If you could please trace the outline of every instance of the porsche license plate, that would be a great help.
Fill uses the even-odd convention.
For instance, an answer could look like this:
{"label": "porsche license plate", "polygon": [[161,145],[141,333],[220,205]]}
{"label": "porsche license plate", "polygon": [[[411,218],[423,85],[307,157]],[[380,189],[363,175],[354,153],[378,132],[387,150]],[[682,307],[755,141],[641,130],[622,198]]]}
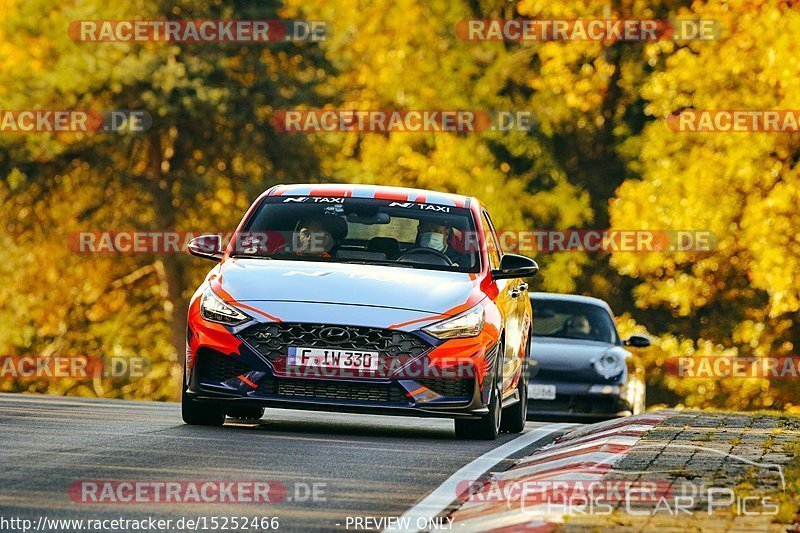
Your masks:
{"label": "porsche license plate", "polygon": [[528,395],[530,399],[541,400],[556,400],[556,389],[555,385],[535,384],[528,384]]}

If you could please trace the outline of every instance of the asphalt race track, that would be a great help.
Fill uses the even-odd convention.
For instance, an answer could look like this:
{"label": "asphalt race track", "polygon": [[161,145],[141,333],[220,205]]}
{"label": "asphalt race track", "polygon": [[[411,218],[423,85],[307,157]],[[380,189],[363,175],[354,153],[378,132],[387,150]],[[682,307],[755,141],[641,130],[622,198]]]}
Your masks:
{"label": "asphalt race track", "polygon": [[[238,423],[229,420],[223,428],[192,427],[181,423],[179,404],[0,394],[0,518],[55,519],[116,519],[224,517],[278,517],[279,531],[338,530],[366,530],[354,527],[356,517],[396,517],[402,515],[466,464],[518,436],[503,435],[495,442],[455,440],[451,420],[407,418],[278,410],[269,410],[259,423]],[[247,480],[264,481],[286,487],[286,497],[275,503],[86,503],[68,492],[71,486],[84,480],[150,481],[180,481],[185,482]],[[546,439],[513,454],[511,458],[525,454],[553,439]],[[544,424],[528,422],[527,432]],[[492,470],[505,468],[504,461]],[[316,486],[317,497],[310,496]]]}

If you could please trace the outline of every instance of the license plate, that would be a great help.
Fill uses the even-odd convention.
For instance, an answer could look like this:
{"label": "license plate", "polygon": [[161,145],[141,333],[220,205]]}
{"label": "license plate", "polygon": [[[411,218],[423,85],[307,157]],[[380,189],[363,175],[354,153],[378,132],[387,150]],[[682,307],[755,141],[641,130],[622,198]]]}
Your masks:
{"label": "license plate", "polygon": [[290,347],[288,354],[288,365],[297,367],[328,368],[368,371],[377,371],[379,363],[379,353],[370,351],[318,348]]}
{"label": "license plate", "polygon": [[529,398],[533,399],[542,400],[556,400],[556,388],[554,385],[532,384],[528,384],[528,394]]}

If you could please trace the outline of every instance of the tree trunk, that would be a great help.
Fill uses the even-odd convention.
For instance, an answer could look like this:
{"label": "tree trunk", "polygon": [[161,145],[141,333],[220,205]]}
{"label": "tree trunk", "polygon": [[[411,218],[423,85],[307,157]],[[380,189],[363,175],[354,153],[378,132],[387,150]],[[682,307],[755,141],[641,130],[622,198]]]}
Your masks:
{"label": "tree trunk", "polygon": [[[183,297],[185,282],[184,271],[179,256],[173,253],[166,253],[157,258],[154,265],[159,273],[164,314],[170,329],[170,343],[174,351],[169,357],[170,369],[169,373],[179,384],[185,353],[185,334],[187,326],[187,303]],[[165,232],[172,232],[176,230],[176,215],[173,199],[174,190],[168,173],[163,166],[164,159],[162,143],[158,132],[154,131],[148,141],[147,184],[152,200],[157,223],[156,231]],[[180,396],[180,388],[176,387],[172,400],[177,400]]]}

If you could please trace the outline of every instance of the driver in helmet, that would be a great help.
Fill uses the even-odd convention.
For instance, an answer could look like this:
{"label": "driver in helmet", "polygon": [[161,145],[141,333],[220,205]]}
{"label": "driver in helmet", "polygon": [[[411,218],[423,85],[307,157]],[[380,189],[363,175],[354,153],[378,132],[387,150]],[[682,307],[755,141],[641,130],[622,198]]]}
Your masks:
{"label": "driver in helmet", "polygon": [[417,246],[425,248],[429,248],[440,252],[449,258],[455,266],[469,266],[469,258],[465,255],[460,253],[449,246],[452,229],[448,226],[429,221],[421,221],[418,226],[416,242]]}

